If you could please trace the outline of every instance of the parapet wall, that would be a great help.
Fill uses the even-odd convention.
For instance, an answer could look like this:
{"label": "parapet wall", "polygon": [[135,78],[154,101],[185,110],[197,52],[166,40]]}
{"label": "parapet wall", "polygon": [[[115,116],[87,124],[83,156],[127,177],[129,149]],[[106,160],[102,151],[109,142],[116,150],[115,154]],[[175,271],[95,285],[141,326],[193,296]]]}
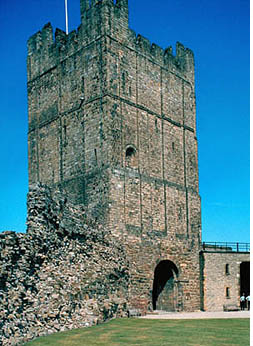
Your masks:
{"label": "parapet wall", "polygon": [[166,50],[151,42],[140,34],[136,35],[134,31],[129,28],[128,23],[128,0],[117,0],[115,4],[113,0],[87,1],[81,1],[81,24],[78,28],[67,35],[64,31],[57,29],[53,38],[53,28],[50,23],[46,24],[43,28],[31,37],[28,41],[28,57],[27,61],[28,71],[28,82],[48,71],[65,59],[74,54],[82,48],[92,44],[96,44],[99,39],[107,36],[112,38],[138,52],[154,60],[164,68],[173,71],[190,80],[194,81],[194,59],[193,52],[189,49],[184,47],[181,43],[177,42],[175,55],[170,45]]}
{"label": "parapet wall", "polygon": [[42,186],[37,186],[28,195],[28,231],[25,235],[8,231],[0,234],[0,338],[3,345],[14,345],[25,342],[35,337],[59,331],[88,326],[104,321],[110,318],[125,316],[128,308],[128,265],[123,248],[113,240],[108,231],[88,221],[83,208],[74,206],[68,203],[65,198],[56,193],[52,196],[50,190]]}

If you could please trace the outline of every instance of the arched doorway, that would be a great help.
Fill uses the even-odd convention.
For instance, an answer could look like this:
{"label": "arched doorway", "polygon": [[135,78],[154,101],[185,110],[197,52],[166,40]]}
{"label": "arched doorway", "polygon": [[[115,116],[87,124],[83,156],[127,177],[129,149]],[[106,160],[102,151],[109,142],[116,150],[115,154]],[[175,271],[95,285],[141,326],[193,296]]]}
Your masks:
{"label": "arched doorway", "polygon": [[246,296],[250,294],[250,262],[242,262],[240,265],[240,295],[242,295],[244,293]]}
{"label": "arched doorway", "polygon": [[152,302],[154,310],[175,311],[177,302],[177,287],[175,286],[175,282],[178,276],[178,270],[175,264],[168,260],[162,260],[156,267],[154,273],[154,278],[152,296]]}

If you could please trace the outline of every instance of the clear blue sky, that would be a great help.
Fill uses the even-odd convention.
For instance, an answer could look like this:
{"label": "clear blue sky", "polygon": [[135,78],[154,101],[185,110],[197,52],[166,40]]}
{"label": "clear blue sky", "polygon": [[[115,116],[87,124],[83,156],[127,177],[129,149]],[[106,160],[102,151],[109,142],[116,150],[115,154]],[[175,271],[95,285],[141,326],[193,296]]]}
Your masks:
{"label": "clear blue sky", "polygon": [[[164,48],[171,45],[175,48],[176,41],[179,41],[194,51],[196,67],[197,123],[197,133],[199,149],[200,194],[202,199],[202,223],[203,241],[249,241],[249,91],[249,0],[159,0],[129,0],[131,28]],[[65,29],[64,0],[0,0],[0,20],[1,82],[0,89],[1,105],[0,128],[1,167],[0,172],[0,231],[7,230],[26,231],[26,194],[28,189],[27,160],[27,103],[26,80],[26,40],[50,21],[54,28]],[[70,30],[76,29],[80,22],[79,7],[79,0],[69,0],[69,22]]]}

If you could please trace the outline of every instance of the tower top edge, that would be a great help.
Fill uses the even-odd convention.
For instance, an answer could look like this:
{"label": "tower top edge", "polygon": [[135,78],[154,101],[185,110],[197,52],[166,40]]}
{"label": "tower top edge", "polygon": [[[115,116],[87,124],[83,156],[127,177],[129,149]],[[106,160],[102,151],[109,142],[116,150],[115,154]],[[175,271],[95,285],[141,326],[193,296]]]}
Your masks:
{"label": "tower top edge", "polygon": [[[80,0],[81,10],[81,23],[77,29],[72,31],[68,34],[57,27],[53,34],[53,28],[50,22],[44,25],[43,28],[29,38],[27,43],[28,51],[28,59],[31,57],[43,64],[43,61],[52,61],[51,65],[64,59],[88,44],[103,36],[111,37],[118,41],[124,45],[155,61],[166,68],[170,65],[174,69],[180,73],[188,74],[193,81],[194,77],[194,55],[192,50],[186,47],[180,42],[176,42],[176,48],[173,53],[172,45],[164,49],[155,43],[153,43],[148,39],[129,28],[128,19],[128,0]],[[110,16],[114,22],[114,26],[121,25],[122,34],[120,40],[117,35],[117,32],[108,25],[107,20]],[[103,19],[99,28],[97,20],[102,16]]]}

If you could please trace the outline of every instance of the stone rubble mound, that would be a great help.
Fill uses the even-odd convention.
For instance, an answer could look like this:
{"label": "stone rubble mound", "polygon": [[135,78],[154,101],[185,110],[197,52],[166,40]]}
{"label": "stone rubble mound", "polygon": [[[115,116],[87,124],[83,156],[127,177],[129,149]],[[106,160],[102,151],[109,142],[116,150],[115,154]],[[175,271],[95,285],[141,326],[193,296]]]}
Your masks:
{"label": "stone rubble mound", "polygon": [[64,198],[60,192],[52,193],[46,186],[36,185],[29,190],[28,197],[28,207],[27,230],[25,234],[8,231],[0,233],[0,345],[15,345],[22,344],[36,337],[70,329],[90,326],[117,317],[127,316],[128,302],[129,267],[124,248],[113,237],[109,231],[89,220],[83,206],[74,206]]}

